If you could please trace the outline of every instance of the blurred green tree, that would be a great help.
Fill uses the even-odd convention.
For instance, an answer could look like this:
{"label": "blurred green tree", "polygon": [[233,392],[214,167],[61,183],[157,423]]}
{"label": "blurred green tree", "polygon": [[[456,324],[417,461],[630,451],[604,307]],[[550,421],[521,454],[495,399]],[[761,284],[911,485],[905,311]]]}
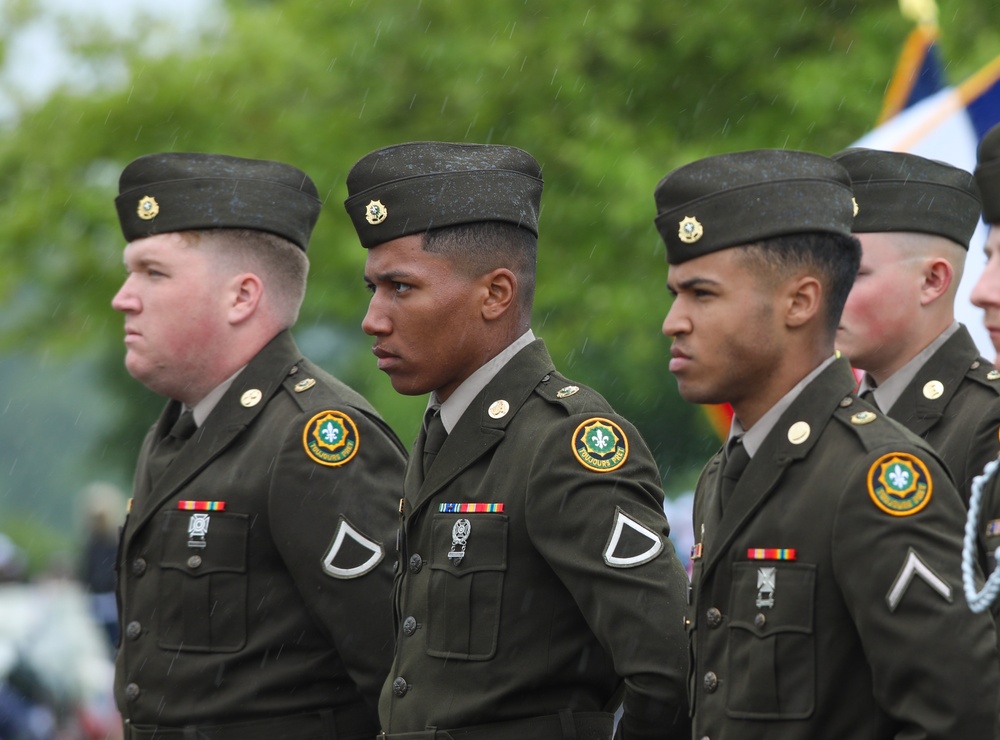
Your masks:
{"label": "blurred green tree", "polygon": [[[642,432],[656,454],[669,494],[688,487],[717,442],[699,409],[682,402],[667,368],[668,343],[658,331],[669,304],[662,247],[653,227],[652,187],[668,170],[700,156],[746,148],[785,147],[831,153],[870,129],[909,25],[892,0],[861,3],[839,0],[775,0],[766,6],[722,0],[656,0],[514,3],[283,0],[279,2],[229,2],[225,15],[180,49],[155,53],[142,33],[127,42],[104,37],[98,29],[73,29],[79,51],[88,59],[118,61],[125,77],[118,83],[84,92],[65,86],[39,105],[25,104],[16,123],[0,131],[0,299],[0,345],[9,351],[34,347],[65,354],[94,353],[105,388],[117,398],[113,422],[103,431],[101,464],[129,472],[139,443],[161,402],[128,378],[121,366],[121,320],[108,305],[123,276],[113,200],[119,171],[135,156],[162,150],[199,150],[289,161],[311,173],[327,202],[312,242],[310,288],[298,332],[313,355],[371,399],[407,443],[414,438],[424,400],[400,398],[376,369],[359,325],[368,301],[361,277],[365,258],[342,207],[345,174],[358,158],[375,147],[408,140],[431,139],[513,144],[531,151],[543,164],[545,179],[534,325],[563,371],[601,390]],[[942,45],[953,82],[981,67],[1000,47],[993,0],[941,0]],[[21,0],[5,38],[33,16],[34,0]]]}

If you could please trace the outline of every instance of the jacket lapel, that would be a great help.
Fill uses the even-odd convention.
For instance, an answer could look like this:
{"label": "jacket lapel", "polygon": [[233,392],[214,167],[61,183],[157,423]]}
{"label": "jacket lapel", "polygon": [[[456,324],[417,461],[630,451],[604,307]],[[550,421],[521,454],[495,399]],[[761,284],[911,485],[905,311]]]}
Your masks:
{"label": "jacket lapel", "polygon": [[[274,338],[242,371],[204,422],[181,450],[156,485],[138,500],[133,502],[133,515],[138,518],[133,533],[146,523],[176,492],[203,471],[205,467],[226,450],[266,407],[271,397],[276,393],[294,365],[301,360],[301,354],[287,330]],[[255,388],[262,393],[259,403],[245,407],[241,401],[244,392]],[[172,416],[168,411],[177,404],[171,400],[158,422],[157,431],[165,434],[169,427],[160,429]]]}
{"label": "jacket lapel", "polygon": [[[707,554],[703,572],[707,575],[728,550],[732,541],[774,491],[790,466],[808,456],[829,422],[835,409],[844,397],[851,393],[856,384],[846,360],[840,359],[831,364],[805,388],[780,418],[752,458],[736,486],[714,533],[707,532]],[[807,422],[810,431],[808,437],[798,445],[789,440],[789,428],[797,422]]]}
{"label": "jacket lapel", "polygon": [[[407,470],[406,483],[407,498],[412,500],[414,510],[419,507],[502,440],[507,426],[544,376],[554,370],[542,340],[536,340],[516,354],[476,397],[465,411],[441,448],[425,480],[418,486],[420,458],[415,455],[421,450],[423,434],[419,435]],[[498,399],[509,403],[509,411],[498,419],[491,418],[489,409]]]}
{"label": "jacket lapel", "polygon": [[[961,327],[929,358],[889,411],[887,415],[903,424],[918,436],[923,436],[941,420],[947,406],[959,388],[964,377],[972,362],[978,358],[978,351],[965,326]],[[924,391],[925,385],[932,380],[939,381],[943,387],[943,393],[937,398],[928,398]]]}

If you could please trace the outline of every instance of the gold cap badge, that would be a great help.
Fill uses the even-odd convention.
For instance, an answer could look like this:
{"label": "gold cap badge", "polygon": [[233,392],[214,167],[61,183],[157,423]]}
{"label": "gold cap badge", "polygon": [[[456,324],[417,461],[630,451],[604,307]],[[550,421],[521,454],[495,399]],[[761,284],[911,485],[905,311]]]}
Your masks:
{"label": "gold cap badge", "polygon": [[678,237],[682,242],[689,244],[697,242],[703,236],[704,230],[702,224],[694,217],[688,216],[679,222]]}
{"label": "gold cap badge", "polygon": [[156,217],[159,212],[159,206],[156,200],[151,196],[145,196],[139,200],[137,208],[137,215],[144,220],[150,220]]}
{"label": "gold cap badge", "polygon": [[372,200],[366,207],[366,220],[369,224],[374,225],[380,224],[386,220],[388,213],[387,209],[379,200]]}

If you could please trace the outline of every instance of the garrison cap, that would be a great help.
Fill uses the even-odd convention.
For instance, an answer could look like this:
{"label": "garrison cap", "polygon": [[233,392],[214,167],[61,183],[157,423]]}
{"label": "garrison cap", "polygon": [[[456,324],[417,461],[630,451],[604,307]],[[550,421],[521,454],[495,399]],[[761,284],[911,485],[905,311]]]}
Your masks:
{"label": "garrison cap", "polygon": [[889,232],[913,232],[931,234],[947,238],[966,248],[978,224],[981,204],[974,177],[971,173],[949,164],[906,153],[859,148],[850,148],[833,155],[833,159],[843,166],[850,175],[858,208],[853,227],[854,233]]}
{"label": "garrison cap", "polygon": [[678,168],[664,177],[653,191],[658,213],[655,224],[666,245],[667,259],[670,264],[678,264],[718,250],[754,243],[767,238],[804,232],[828,232],[850,236],[853,210],[850,178],[842,167],[827,157],[807,152],[783,150],[751,150],[708,157]]}
{"label": "garrison cap", "polygon": [[982,139],[978,148],[978,161],[975,171],[975,176],[981,195],[983,206],[983,220],[988,224],[1000,224],[1000,123],[991,128]]}
{"label": "garrison cap", "polygon": [[349,196],[344,203],[363,247],[370,248],[394,239],[442,227],[486,221],[504,221],[528,230],[537,236],[540,201],[543,183],[539,163],[527,152],[511,146],[436,142],[415,142],[389,146],[367,154],[353,166],[346,179]]}
{"label": "garrison cap", "polygon": [[248,229],[273,233],[294,243],[305,251],[321,207],[316,187],[307,174],[297,168],[280,162],[248,159],[217,154],[169,152],[146,155],[131,162],[121,173],[116,206],[123,234],[128,241],[169,232],[223,228]]}

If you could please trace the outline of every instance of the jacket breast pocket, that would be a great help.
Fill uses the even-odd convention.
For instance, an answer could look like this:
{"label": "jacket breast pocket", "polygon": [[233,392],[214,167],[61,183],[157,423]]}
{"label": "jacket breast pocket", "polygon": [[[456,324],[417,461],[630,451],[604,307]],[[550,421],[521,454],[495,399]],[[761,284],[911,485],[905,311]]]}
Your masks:
{"label": "jacket breast pocket", "polygon": [[234,513],[169,511],[163,514],[161,521],[160,595],[158,631],[158,644],[162,649],[201,652],[236,652],[246,645],[248,515]]}
{"label": "jacket breast pocket", "polygon": [[814,712],[816,676],[814,620],[816,567],[809,564],[764,561],[734,563],[733,568],[733,587],[731,593],[729,633],[729,677],[726,708],[729,717],[752,719],[800,719],[809,717]]}
{"label": "jacket breast pocket", "polygon": [[431,557],[428,600],[429,606],[427,641],[429,655],[451,659],[489,660],[496,654],[504,576],[507,566],[506,558],[508,518],[498,514],[475,514],[468,516],[457,514],[435,514],[432,526],[433,548]]}

